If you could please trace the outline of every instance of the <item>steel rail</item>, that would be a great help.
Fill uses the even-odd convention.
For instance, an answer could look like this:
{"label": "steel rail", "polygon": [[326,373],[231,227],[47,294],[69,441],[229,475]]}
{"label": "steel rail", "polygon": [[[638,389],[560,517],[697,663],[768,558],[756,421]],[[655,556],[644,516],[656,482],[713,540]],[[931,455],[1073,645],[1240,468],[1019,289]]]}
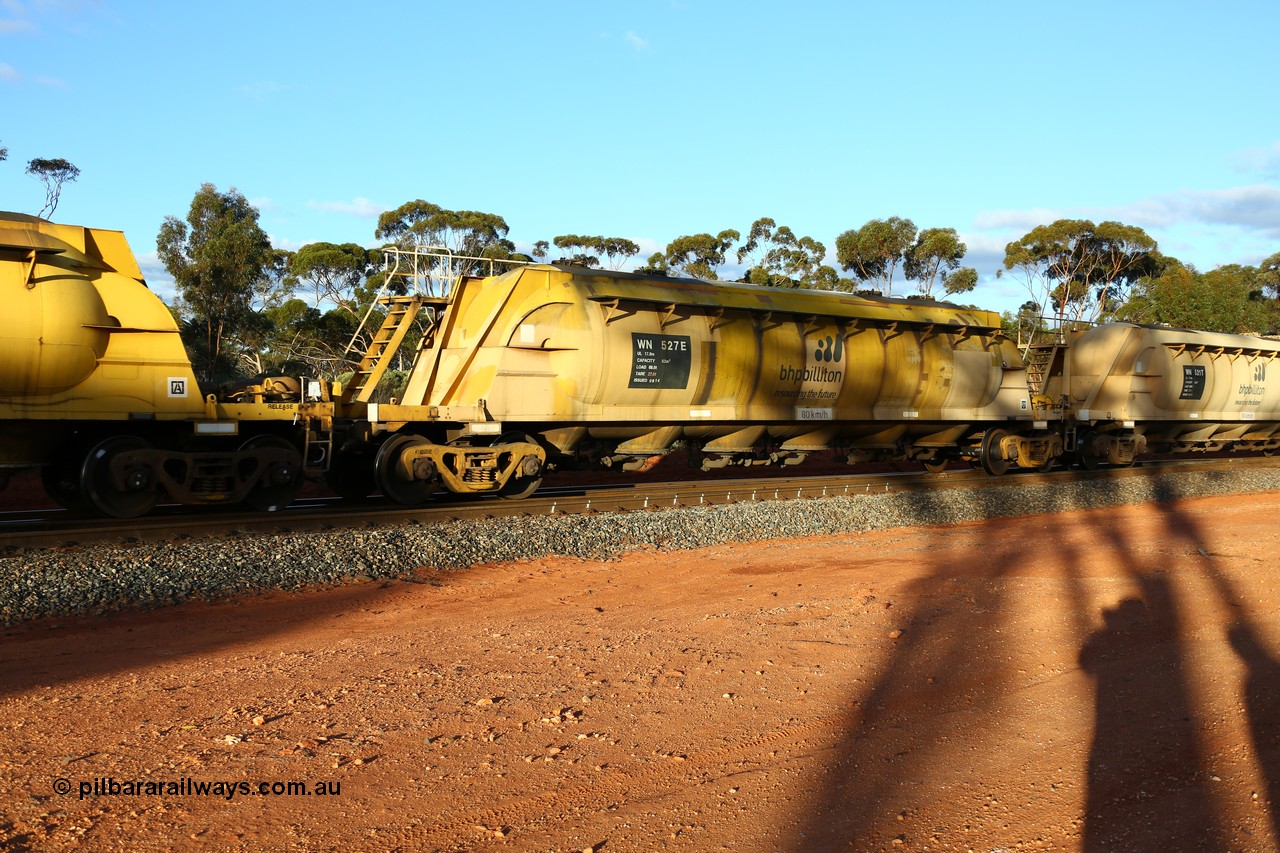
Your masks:
{"label": "steel rail", "polygon": [[442,500],[411,508],[390,504],[378,499],[362,504],[331,498],[307,498],[278,513],[257,513],[231,507],[190,512],[188,507],[168,506],[151,516],[124,521],[81,518],[61,509],[32,513],[0,513],[0,554],[34,548],[73,548],[80,545],[114,542],[125,546],[145,541],[178,541],[195,537],[243,536],[312,530],[357,529],[412,524],[436,524],[465,519],[636,511],[769,500],[803,500],[848,495],[1041,484],[1071,478],[1101,481],[1166,474],[1172,471],[1239,471],[1243,466],[1280,467],[1280,459],[1235,457],[1209,460],[1148,461],[1132,467],[1106,467],[1093,471],[1061,469],[1046,473],[1024,470],[997,479],[971,469],[943,473],[855,474],[546,487],[528,499],[515,502],[486,497]]}

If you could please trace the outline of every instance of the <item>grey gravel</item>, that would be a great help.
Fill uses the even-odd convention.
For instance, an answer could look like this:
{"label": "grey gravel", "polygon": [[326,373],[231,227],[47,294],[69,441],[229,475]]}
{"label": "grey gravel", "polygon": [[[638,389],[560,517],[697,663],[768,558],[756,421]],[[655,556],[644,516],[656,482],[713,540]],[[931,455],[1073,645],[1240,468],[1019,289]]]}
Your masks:
{"label": "grey gravel", "polygon": [[0,556],[0,625],[12,625],[36,619],[152,608],[194,599],[219,600],[263,590],[337,584],[358,579],[410,578],[421,566],[451,571],[477,564],[543,558],[551,554],[605,561],[637,548],[682,550],[724,543],[877,530],[901,526],[936,525],[1011,516],[1157,502],[1212,495],[1280,490],[1280,469],[1243,469],[1229,472],[1215,471],[1032,485],[1010,484],[978,489],[952,488],[781,501],[764,501],[606,514],[529,516],[425,525],[408,524],[374,530],[309,532],[138,544],[134,546],[96,545],[65,551],[34,549]]}

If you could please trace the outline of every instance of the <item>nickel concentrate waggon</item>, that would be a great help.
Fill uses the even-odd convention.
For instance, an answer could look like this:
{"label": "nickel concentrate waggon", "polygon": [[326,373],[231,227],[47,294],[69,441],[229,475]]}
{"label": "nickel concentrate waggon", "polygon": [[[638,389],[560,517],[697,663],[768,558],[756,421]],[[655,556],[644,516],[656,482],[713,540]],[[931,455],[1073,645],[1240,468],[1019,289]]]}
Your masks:
{"label": "nickel concentrate waggon", "polygon": [[[321,474],[340,495],[363,496],[378,491],[399,504],[414,505],[441,491],[519,498],[533,493],[550,467],[593,464],[633,471],[650,467],[677,444],[696,450],[704,468],[764,464],[794,465],[814,452],[836,450],[850,461],[917,460],[935,472],[958,460],[994,473],[1066,463],[1126,465],[1146,451],[1273,450],[1280,446],[1280,390],[1266,379],[1280,348],[1270,339],[1118,324],[1064,332],[1052,343],[1023,352],[1002,333],[998,314],[928,300],[867,297],[529,263],[484,276],[458,275],[473,262],[441,252],[386,250],[388,280],[405,292],[380,298],[386,312],[345,385],[275,376],[226,395],[201,394],[169,310],[147,287],[122,234],[0,213],[0,284],[8,309],[0,330],[0,474],[38,467],[50,496],[63,505],[124,518],[148,512],[160,499],[192,504],[241,502],[262,510],[280,509],[296,496],[308,471]],[[375,402],[373,391],[415,323],[422,332],[400,399]]]}

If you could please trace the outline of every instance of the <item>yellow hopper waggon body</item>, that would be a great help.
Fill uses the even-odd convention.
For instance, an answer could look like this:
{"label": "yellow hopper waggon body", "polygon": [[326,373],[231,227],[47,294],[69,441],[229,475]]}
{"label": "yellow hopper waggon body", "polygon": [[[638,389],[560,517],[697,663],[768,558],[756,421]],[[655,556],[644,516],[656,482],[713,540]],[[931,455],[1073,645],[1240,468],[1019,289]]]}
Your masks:
{"label": "yellow hopper waggon body", "polygon": [[[187,503],[224,503],[244,500],[256,508],[273,509],[290,502],[302,481],[302,458],[291,409],[272,409],[260,386],[247,392],[246,402],[224,404],[202,395],[169,309],[148,288],[121,232],[57,224],[22,214],[0,212],[0,450],[0,480],[17,470],[40,467],[48,494],[63,505],[125,518],[148,512],[160,498]],[[268,401],[290,397],[282,388],[266,390]]]}
{"label": "yellow hopper waggon body", "polygon": [[[484,278],[436,274],[454,258],[389,250],[392,276],[404,275],[408,295],[388,298],[387,319],[336,408],[332,483],[342,491],[360,495],[376,487],[397,501],[416,503],[441,485],[450,491],[528,495],[550,464],[593,462],[634,470],[649,466],[678,443],[700,452],[703,467],[798,462],[814,450],[839,449],[851,460],[917,459],[938,470],[951,459],[978,460],[1002,472],[1020,442],[1047,452],[1053,436],[1043,423],[1037,439],[1020,354],[1001,333],[998,314],[925,300],[888,299],[547,265],[522,265]],[[372,402],[367,390],[377,382],[404,324],[425,313],[432,318],[414,358],[403,397],[393,404]]]}

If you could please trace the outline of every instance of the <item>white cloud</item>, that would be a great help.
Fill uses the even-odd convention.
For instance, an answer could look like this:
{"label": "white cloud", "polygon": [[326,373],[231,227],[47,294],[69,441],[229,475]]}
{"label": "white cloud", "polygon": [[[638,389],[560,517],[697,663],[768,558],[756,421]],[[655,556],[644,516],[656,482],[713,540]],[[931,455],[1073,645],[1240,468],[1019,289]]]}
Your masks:
{"label": "white cloud", "polygon": [[376,218],[388,208],[365,197],[357,197],[350,201],[312,201],[308,202],[309,207],[324,213],[334,213],[364,218]]}
{"label": "white cloud", "polygon": [[1264,184],[1257,184],[1223,190],[1191,193],[1186,198],[1186,203],[1191,219],[1212,224],[1230,225],[1261,232],[1272,237],[1280,237],[1280,187]]}
{"label": "white cloud", "polygon": [[283,250],[296,252],[304,246],[317,241],[298,241],[286,237],[282,237],[268,233],[268,237],[273,248],[279,250]]}
{"label": "white cloud", "polygon": [[1218,190],[1185,190],[1139,200],[1129,204],[1109,207],[1058,209],[997,210],[979,213],[974,220],[975,228],[986,231],[1027,231],[1063,218],[1087,218],[1097,221],[1116,220],[1145,227],[1171,227],[1181,225],[1208,225],[1231,226],[1280,238],[1280,187],[1268,184],[1254,184]]}
{"label": "white cloud", "polygon": [[0,81],[11,82],[17,82],[21,79],[21,75],[11,66],[5,63],[0,62]]}
{"label": "white cloud", "polygon": [[631,45],[633,49],[639,52],[646,51],[649,47],[649,42],[643,37],[633,31],[627,31],[623,38]]}

